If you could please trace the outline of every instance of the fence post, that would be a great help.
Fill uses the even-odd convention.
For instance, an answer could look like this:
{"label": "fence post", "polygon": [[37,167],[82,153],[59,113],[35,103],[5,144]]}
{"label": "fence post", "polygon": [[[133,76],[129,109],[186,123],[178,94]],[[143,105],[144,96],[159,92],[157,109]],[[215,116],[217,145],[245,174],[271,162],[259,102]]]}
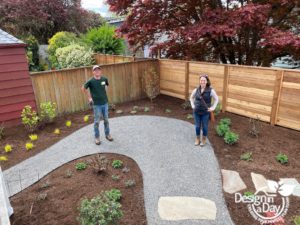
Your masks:
{"label": "fence post", "polygon": [[188,101],[189,97],[189,62],[187,61],[185,65],[185,101]]}
{"label": "fence post", "polygon": [[222,112],[225,112],[227,107],[228,90],[229,74],[229,66],[225,65],[224,69],[224,73],[223,88],[222,105]]}
{"label": "fence post", "polygon": [[274,85],[274,92],[272,105],[271,112],[270,121],[271,125],[275,125],[276,123],[279,107],[280,98],[281,94],[283,80],[284,74],[284,70],[280,70],[278,71],[277,72],[276,77]]}

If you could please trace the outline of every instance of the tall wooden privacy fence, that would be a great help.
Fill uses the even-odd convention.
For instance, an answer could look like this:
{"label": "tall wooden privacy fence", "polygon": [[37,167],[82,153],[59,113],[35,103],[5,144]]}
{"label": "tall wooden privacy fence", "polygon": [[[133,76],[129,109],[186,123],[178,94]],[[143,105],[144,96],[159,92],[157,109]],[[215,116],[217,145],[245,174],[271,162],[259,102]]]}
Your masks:
{"label": "tall wooden privacy fence", "polygon": [[225,65],[183,61],[173,60],[159,60],[160,76],[160,85],[161,93],[164,94],[187,100],[193,89],[199,85],[199,74],[204,73],[208,74],[212,83],[213,88],[218,92],[222,106],[222,110],[253,118],[258,118],[264,121],[298,130],[300,130],[300,70],[286,70],[269,68],[251,67],[231,65]]}
{"label": "tall wooden privacy fence", "polygon": [[[88,79],[92,77],[92,71],[91,67],[81,67],[83,68],[68,69],[64,70],[35,73],[31,74],[37,105],[40,105],[40,103],[49,101],[56,102],[59,114],[69,112],[73,112],[88,109],[87,99],[81,91],[80,88]],[[141,98],[146,97],[142,89],[142,77],[146,70],[153,68],[158,70],[158,62],[155,60],[143,61],[105,65],[102,66],[103,73],[109,80],[108,96],[110,102],[118,103],[141,99]]]}
{"label": "tall wooden privacy fence", "polygon": [[105,64],[110,64],[126,62],[133,62],[134,60],[135,59],[131,56],[113,55],[95,54],[94,55],[94,56],[96,64],[100,65]]}

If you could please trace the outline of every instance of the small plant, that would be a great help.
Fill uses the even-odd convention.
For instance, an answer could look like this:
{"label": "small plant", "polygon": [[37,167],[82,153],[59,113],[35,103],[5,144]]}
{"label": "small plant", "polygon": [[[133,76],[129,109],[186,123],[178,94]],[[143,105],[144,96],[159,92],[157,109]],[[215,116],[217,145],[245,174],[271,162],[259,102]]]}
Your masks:
{"label": "small plant", "polygon": [[123,173],[127,173],[131,171],[130,170],[128,167],[124,167],[122,170]]}
{"label": "small plant", "polygon": [[4,136],[5,133],[4,132],[5,126],[4,128],[4,123],[2,123],[0,127],[0,140],[2,140]]}
{"label": "small plant", "polygon": [[129,112],[131,113],[129,114],[136,114],[138,112],[134,110],[133,110]]}
{"label": "small plant", "polygon": [[38,135],[34,134],[30,135],[29,136],[30,140],[32,141],[36,141],[38,139]]}
{"label": "small plant", "polygon": [[56,107],[56,103],[49,102],[45,102],[40,104],[41,113],[40,114],[41,121],[42,121],[46,123],[52,123],[56,117],[57,116]]}
{"label": "small plant", "polygon": [[92,160],[90,165],[94,168],[94,171],[98,174],[105,172],[107,169],[108,161],[106,157],[104,156],[99,155],[101,154],[97,154]]}
{"label": "small plant", "polygon": [[239,135],[231,131],[228,131],[225,133],[224,140],[226,144],[232,145],[238,142],[239,136]]}
{"label": "small plant", "polygon": [[220,120],[219,124],[225,124],[229,126],[231,125],[231,119],[229,118],[224,118]]}
{"label": "small plant", "polygon": [[254,193],[250,191],[245,191],[247,192],[244,192],[243,196],[250,201],[253,201],[255,198],[255,194]]}
{"label": "small plant", "polygon": [[294,220],[293,220],[295,225],[300,225],[300,216],[295,216]]}
{"label": "small plant", "polygon": [[71,127],[72,122],[69,120],[67,122],[66,120],[66,125],[67,127]]}
{"label": "small plant", "polygon": [[256,119],[252,118],[249,119],[249,131],[250,135],[251,135],[257,138],[259,136],[262,126],[261,122],[260,121],[258,116]]}
{"label": "small plant", "polygon": [[7,161],[9,159],[5,156],[0,156],[0,161]]}
{"label": "small plant", "polygon": [[39,122],[39,117],[37,115],[36,111],[32,110],[32,107],[28,105],[24,107],[21,114],[22,122],[22,123],[29,132],[33,132],[37,129]]}
{"label": "small plant", "polygon": [[51,183],[47,180],[46,182],[42,183],[40,187],[42,188],[40,189],[45,189],[49,187],[50,187]]}
{"label": "small plant", "polygon": [[252,157],[252,152],[247,152],[243,154],[240,156],[241,161],[242,160],[247,161],[252,161],[253,160]]}
{"label": "small plant", "polygon": [[190,101],[185,101],[182,105],[181,103],[181,107],[185,110],[192,109]]}
{"label": "small plant", "polygon": [[116,105],[112,103],[110,103],[108,107],[109,107],[109,110],[114,111],[116,110]]}
{"label": "small plant", "polygon": [[133,106],[133,111],[138,111],[139,110],[139,106]]}
{"label": "small plant", "polygon": [[7,153],[12,151],[12,146],[8,144],[6,144],[4,148],[5,152]]}
{"label": "small plant", "polygon": [[171,113],[172,111],[173,110],[167,109],[165,109],[165,113]]}
{"label": "small plant", "polygon": [[30,142],[27,142],[25,145],[26,150],[28,151],[32,149],[33,149],[34,145]]}
{"label": "small plant", "polygon": [[148,107],[144,107],[144,112],[149,112],[150,110],[150,108]]}
{"label": "small plant", "polygon": [[117,181],[120,179],[120,176],[112,174],[114,175],[111,176],[112,180]]}
{"label": "small plant", "polygon": [[40,193],[36,196],[38,197],[36,198],[38,202],[41,201],[43,201],[47,199],[47,193]]}
{"label": "small plant", "polygon": [[122,110],[118,110],[117,109],[116,114],[122,114],[124,112]]}
{"label": "small plant", "polygon": [[88,122],[89,120],[89,115],[85,115],[83,119],[85,121],[83,122]]}
{"label": "small plant", "polygon": [[83,162],[79,162],[81,163],[77,163],[75,166],[76,170],[85,170],[87,168],[87,164]]}
{"label": "small plant", "polygon": [[73,176],[73,172],[72,171],[68,169],[65,174],[66,179],[67,178],[71,178]]}
{"label": "small plant", "polygon": [[217,131],[218,136],[223,137],[226,133],[227,132],[230,130],[229,126],[226,124],[221,123],[219,124],[218,124],[216,128],[216,133]]}
{"label": "small plant", "polygon": [[[123,213],[121,209],[121,204],[118,202],[109,198],[105,193],[101,193],[101,194],[91,199],[92,200],[86,199],[82,200],[79,208],[80,214],[78,219],[81,225],[95,224],[108,225],[114,224],[118,224],[118,222],[123,215]],[[117,195],[113,195],[114,197]]]}
{"label": "small plant", "polygon": [[60,133],[60,129],[55,128],[57,129],[54,130],[54,134],[59,135]]}
{"label": "small plant", "polygon": [[111,200],[116,201],[116,202],[120,200],[122,196],[121,191],[118,189],[112,188],[114,189],[109,190],[111,191],[106,191],[104,192],[107,197]]}
{"label": "small plant", "polygon": [[287,164],[288,162],[288,156],[286,154],[280,153],[276,156],[276,160],[280,163],[283,164]]}
{"label": "small plant", "polygon": [[217,116],[220,114],[221,110],[221,105],[222,104],[218,103],[214,111],[214,115]]}
{"label": "small plant", "polygon": [[128,179],[130,180],[126,180],[124,183],[126,188],[130,188],[135,186],[135,184],[136,184],[134,179]]}
{"label": "small plant", "polygon": [[113,168],[117,169],[122,167],[123,163],[121,160],[113,160],[112,165]]}
{"label": "small plant", "polygon": [[191,114],[189,114],[185,117],[188,119],[193,119],[193,115]]}

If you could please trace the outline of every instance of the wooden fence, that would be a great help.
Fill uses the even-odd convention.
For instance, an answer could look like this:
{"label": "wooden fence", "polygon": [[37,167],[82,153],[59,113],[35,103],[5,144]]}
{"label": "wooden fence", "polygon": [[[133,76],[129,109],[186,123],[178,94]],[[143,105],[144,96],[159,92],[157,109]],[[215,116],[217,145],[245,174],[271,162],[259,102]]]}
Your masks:
{"label": "wooden fence", "polygon": [[216,91],[220,99],[222,106],[222,111],[226,111],[253,118],[258,118],[263,121],[298,130],[300,130],[300,70],[288,70],[245,66],[229,65],[171,60],[159,60],[160,76],[160,85],[161,93],[164,94],[187,100],[193,89],[199,85],[199,74],[204,73],[209,75],[213,87]]}
{"label": "wooden fence", "polygon": [[97,65],[113,64],[116,63],[127,62],[131,62],[136,61],[133,59],[135,58],[131,56],[113,55],[95,54],[94,55],[95,61]]}
{"label": "wooden fence", "polygon": [[[40,103],[49,101],[56,102],[59,114],[69,112],[73,112],[88,109],[87,99],[81,91],[81,87],[92,75],[92,71],[91,67],[80,67],[82,68],[69,69],[54,71],[40,72],[31,74],[37,105],[40,105]],[[141,99],[145,97],[145,95],[142,89],[142,77],[146,70],[153,68],[158,71],[158,60],[148,60],[143,61],[106,65],[102,65],[103,75],[107,77],[109,81],[108,96],[110,102],[117,103]]]}

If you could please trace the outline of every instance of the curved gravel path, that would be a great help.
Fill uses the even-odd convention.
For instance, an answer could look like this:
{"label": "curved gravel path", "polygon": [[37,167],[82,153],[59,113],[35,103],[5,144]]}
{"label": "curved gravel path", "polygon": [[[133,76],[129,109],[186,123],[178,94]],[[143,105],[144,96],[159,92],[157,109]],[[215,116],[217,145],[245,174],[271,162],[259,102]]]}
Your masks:
{"label": "curved gravel path", "polygon": [[[116,139],[112,142],[108,142],[103,136],[103,125],[102,121],[100,130],[102,143],[99,147],[95,145],[92,133],[93,125],[89,125],[79,130],[40,153],[5,171],[4,175],[8,183],[9,195],[12,196],[63,164],[75,159],[83,156],[101,152],[114,153],[122,154],[132,158],[136,161],[142,171],[144,184],[145,205],[148,225],[194,225],[207,224],[229,225],[234,223],[231,220],[223,198],[220,170],[212,148],[209,144],[202,148],[198,146],[194,146],[194,126],[190,123],[175,119],[151,116],[124,116],[110,119],[110,125],[112,136]],[[217,209],[216,220],[191,220],[171,221],[161,220],[158,211],[158,201],[161,196],[187,196],[205,198],[215,202]],[[19,181],[20,176],[22,180],[21,184]]]}

